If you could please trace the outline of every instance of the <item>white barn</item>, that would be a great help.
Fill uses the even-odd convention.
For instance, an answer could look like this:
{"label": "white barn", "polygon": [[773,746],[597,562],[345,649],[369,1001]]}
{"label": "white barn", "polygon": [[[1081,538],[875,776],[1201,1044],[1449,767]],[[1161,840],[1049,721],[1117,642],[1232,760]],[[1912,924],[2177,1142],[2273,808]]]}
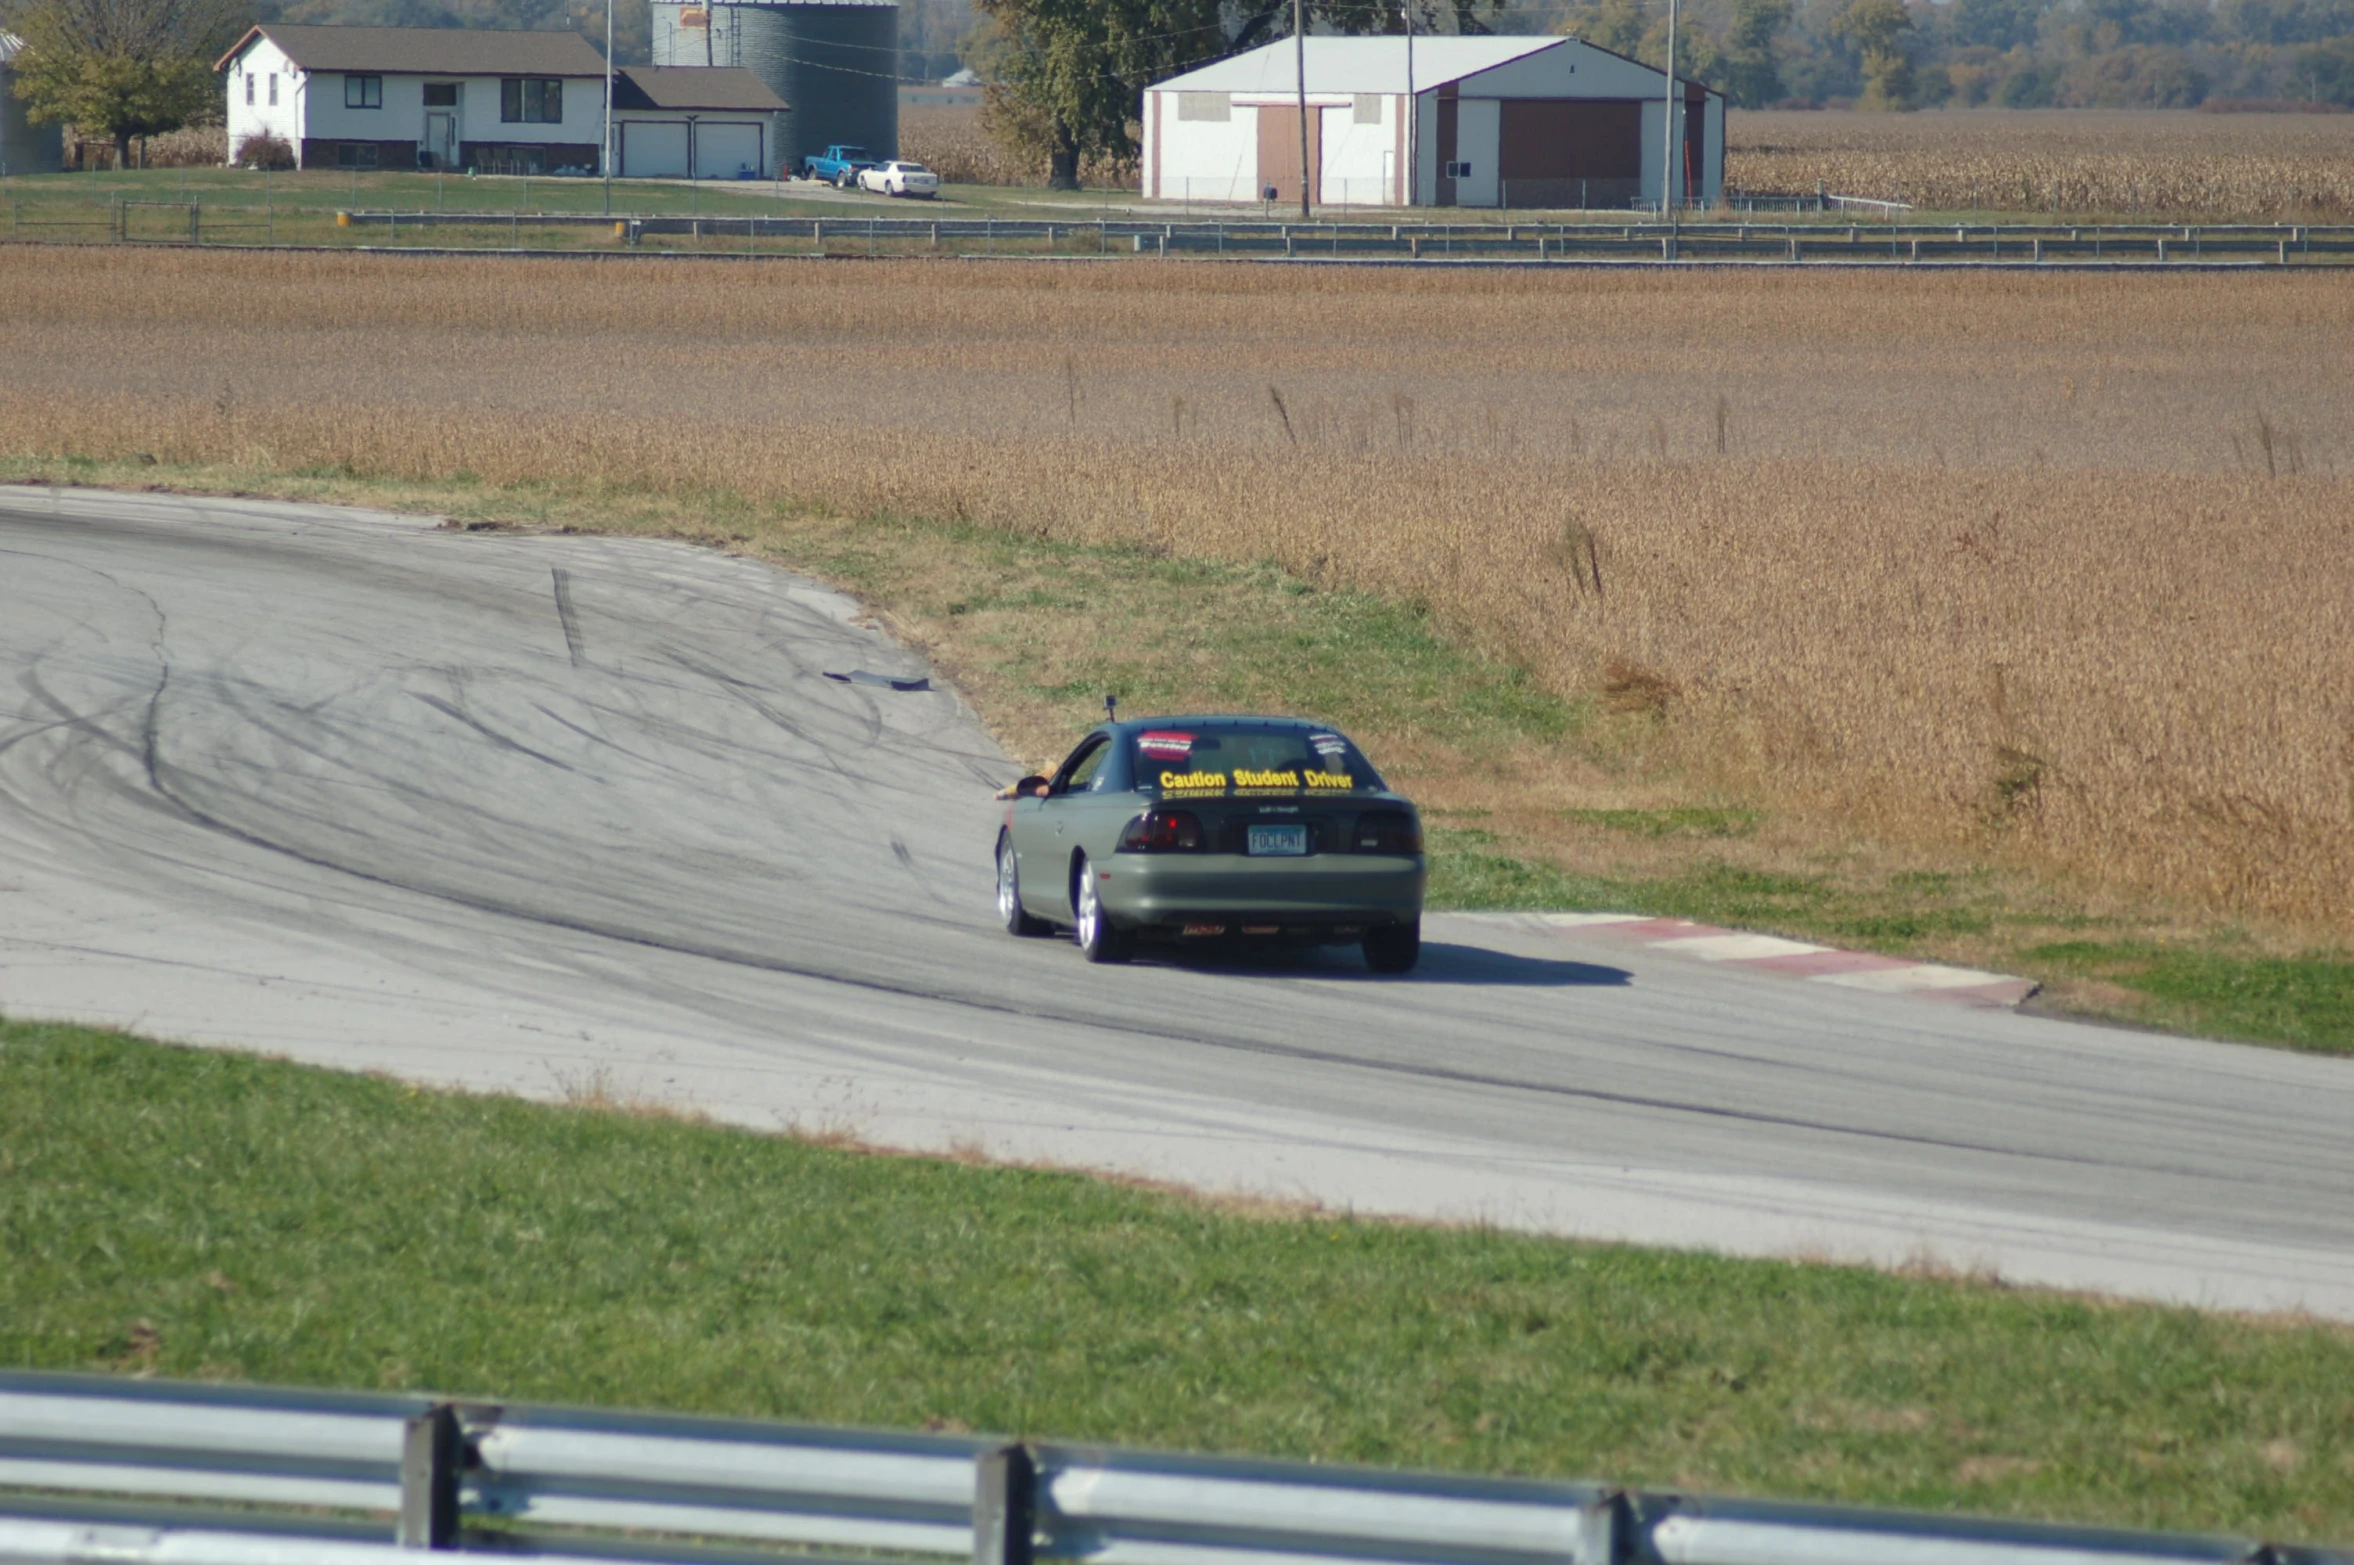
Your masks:
{"label": "white barn", "polygon": [[[1409,79],[1408,39],[1388,36],[1307,38],[1308,162],[1317,174],[1310,196],[1320,205],[1513,207],[1527,208],[1620,207],[1659,196],[1664,149],[1665,72],[1572,38],[1439,36],[1414,38]],[[1144,93],[1142,170],[1147,199],[1205,202],[1299,201],[1301,177],[1299,87],[1294,40],[1286,39],[1159,83]],[[1678,200],[1711,205],[1722,196],[1725,99],[1697,82],[1685,81]]]}

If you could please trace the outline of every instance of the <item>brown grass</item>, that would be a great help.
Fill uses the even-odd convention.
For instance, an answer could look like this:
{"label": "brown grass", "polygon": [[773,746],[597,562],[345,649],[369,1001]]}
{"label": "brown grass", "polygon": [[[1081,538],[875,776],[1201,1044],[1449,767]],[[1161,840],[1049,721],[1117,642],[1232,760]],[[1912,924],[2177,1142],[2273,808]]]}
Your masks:
{"label": "brown grass", "polygon": [[2171,895],[2209,913],[2260,914],[2343,935],[2354,917],[2354,489],[2345,476],[2354,395],[2337,362],[2354,299],[2335,278],[1399,274],[1166,264],[1095,268],[905,263],[827,269],[92,252],[62,272],[46,254],[0,251],[0,451],[348,469],[407,479],[561,480],[963,519],[1020,533],[1283,564],[1308,578],[1411,598],[1568,692],[1605,697],[1624,752],[1613,798],[1751,797],[1824,831],[1943,851],[1958,845],[2101,887]]}
{"label": "brown grass", "polygon": [[2343,222],[2354,216],[2354,116],[2136,111],[1960,110],[1907,114],[1735,111],[1727,123],[1727,184],[1748,192],[1814,195],[1820,182],[1833,193],[1907,202],[1932,211],[1993,211],[2208,221]]}

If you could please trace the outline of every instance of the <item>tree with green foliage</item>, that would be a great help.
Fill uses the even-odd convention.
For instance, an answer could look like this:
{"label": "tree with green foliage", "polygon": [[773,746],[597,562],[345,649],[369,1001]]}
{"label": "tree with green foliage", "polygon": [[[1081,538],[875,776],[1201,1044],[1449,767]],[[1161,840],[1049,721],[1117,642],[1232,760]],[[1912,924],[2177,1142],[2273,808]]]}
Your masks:
{"label": "tree with green foliage", "polygon": [[1638,58],[1651,23],[1641,0],[1585,0],[1570,8],[1561,21],[1560,30],[1594,46],[1631,58]]}
{"label": "tree with green foliage", "polygon": [[1046,153],[1052,188],[1077,189],[1080,163],[1093,155],[1126,162],[1138,152],[1130,124],[1136,118],[1145,85],[1228,51],[1222,6],[1215,0],[976,0],[987,31],[974,50],[988,86],[983,122],[997,139],[1009,145]]}
{"label": "tree with green foliage", "polygon": [[119,167],[126,165],[132,139],[178,128],[213,107],[219,90],[211,67],[216,57],[236,36],[247,14],[242,0],[18,0],[0,7],[0,27],[19,35],[24,45],[13,63],[17,92],[35,123],[65,123],[112,138]]}
{"label": "tree with green foliage", "polygon": [[1860,54],[1865,89],[1857,107],[1867,109],[1902,110],[1912,108],[1912,66],[1908,44],[1914,22],[1901,0],[1853,0],[1839,16],[1836,33],[1854,45]]}
{"label": "tree with green foliage", "polygon": [[1766,108],[1786,95],[1774,47],[1794,15],[1793,0],[1737,0],[1719,64],[1719,82],[1735,107]]}
{"label": "tree with green foliage", "polygon": [[[1046,155],[1052,188],[1077,189],[1079,167],[1090,157],[1130,163],[1139,153],[1135,127],[1147,85],[1283,35],[1292,14],[1291,0],[1253,0],[1238,11],[1228,0],[974,0],[983,24],[968,53],[987,84],[983,124],[1002,144]],[[1315,0],[1307,8],[1311,26],[1344,33],[1399,33],[1407,26],[1398,0]],[[1434,20],[1445,17],[1461,32],[1479,32],[1481,13],[1492,10],[1499,0],[1405,0],[1416,8],[1415,30],[1432,32]]]}
{"label": "tree with green foliage", "polygon": [[2354,36],[2332,40],[2305,48],[2292,61],[2288,86],[2292,93],[2312,101],[2342,105],[2354,105]]}

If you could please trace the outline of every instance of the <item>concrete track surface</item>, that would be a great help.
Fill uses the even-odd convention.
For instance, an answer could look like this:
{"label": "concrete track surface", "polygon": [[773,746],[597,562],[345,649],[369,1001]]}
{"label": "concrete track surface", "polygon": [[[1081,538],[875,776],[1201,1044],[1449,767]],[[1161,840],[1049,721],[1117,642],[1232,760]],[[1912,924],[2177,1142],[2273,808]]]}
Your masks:
{"label": "concrete track surface", "polygon": [[1404,981],[1373,978],[1350,953],[1268,964],[1087,967],[1066,940],[1013,940],[992,919],[990,854],[1006,761],[955,696],[837,683],[822,671],[922,672],[845,599],[760,565],[667,543],[437,531],[429,521],[323,508],[25,489],[0,493],[0,1012],[95,1021],[437,1083],[555,1098],[595,1090],[698,1106],[728,1121],[1119,1170],[1213,1189],[1606,1238],[1997,1270],[2007,1278],[2231,1307],[2297,1308],[2354,1319],[2354,1064],[1805,984],[1490,922],[1430,920],[1424,967]]}

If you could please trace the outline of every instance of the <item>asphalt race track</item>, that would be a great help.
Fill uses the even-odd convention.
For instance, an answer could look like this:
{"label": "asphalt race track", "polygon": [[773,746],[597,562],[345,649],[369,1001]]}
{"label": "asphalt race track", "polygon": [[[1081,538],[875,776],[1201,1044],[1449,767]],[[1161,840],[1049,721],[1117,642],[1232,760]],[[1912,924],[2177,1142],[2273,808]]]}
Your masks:
{"label": "asphalt race track", "polygon": [[0,492],[0,1012],[97,1021],[428,1081],[556,1098],[598,1089],[698,1106],[730,1121],[1101,1168],[1274,1197],[1650,1242],[1995,1269],[2011,1279],[2354,1319],[2354,1063],[1874,995],[1483,922],[1434,918],[1416,975],[1377,980],[1348,952],[1288,963],[1088,968],[1066,940],[1015,941],[994,924],[990,854],[1006,760],[954,695],[834,682],[823,671],[924,672],[844,599],[756,564],[668,543],[438,531],[428,521],[312,507],[27,489]]}

